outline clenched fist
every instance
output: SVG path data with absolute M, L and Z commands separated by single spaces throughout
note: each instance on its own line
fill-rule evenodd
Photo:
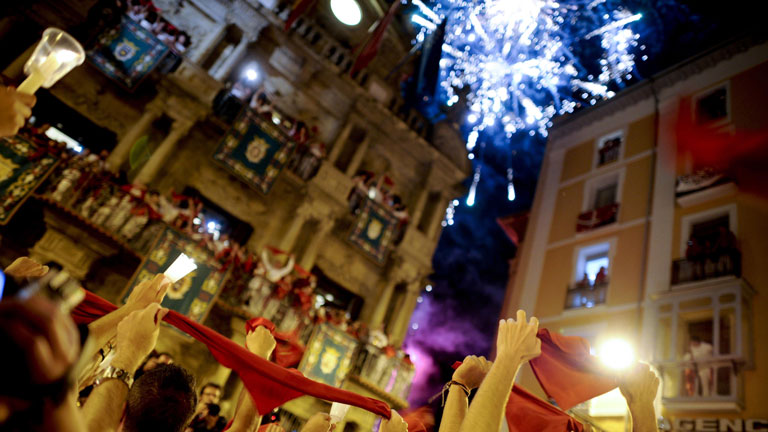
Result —
M 526 315 L 524 311 L 518 309 L 517 316 L 517 320 L 509 319 L 500 321 L 497 340 L 497 362 L 501 361 L 513 363 L 522 363 L 537 357 L 541 354 L 541 341 L 537 338 L 538 326 L 538 318 L 532 317 L 528 323 L 526 320 Z
M 629 405 L 640 403 L 648 404 L 652 404 L 656 396 L 659 385 L 659 379 L 646 363 L 637 363 L 634 368 L 621 377 L 619 384 L 619 389 Z
M 261 357 L 268 359 L 276 346 L 276 341 L 268 329 L 262 326 L 259 326 L 246 335 L 246 348 L 251 352 Z
M 454 373 L 452 379 L 464 385 L 470 390 L 477 388 L 482 382 L 484 378 L 492 366 L 492 362 L 487 360 L 482 356 L 479 357 L 472 355 L 465 358 L 461 365 Z

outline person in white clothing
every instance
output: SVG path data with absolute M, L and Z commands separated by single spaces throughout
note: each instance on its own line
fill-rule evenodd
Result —
M 700 395 L 704 397 L 708 397 L 712 395 L 713 367 L 709 362 L 712 358 L 713 354 L 713 347 L 710 343 L 703 341 L 697 336 L 692 336 L 690 340 L 689 351 L 684 357 L 685 360 L 694 362 L 697 371 Z M 699 392 L 694 392 L 694 394 L 698 394 Z

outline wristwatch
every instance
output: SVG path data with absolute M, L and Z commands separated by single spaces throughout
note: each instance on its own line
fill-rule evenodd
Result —
M 130 388 L 134 381 L 134 379 L 131 373 L 125 370 L 110 365 L 101 373 L 99 375 L 94 382 L 94 386 L 98 386 L 106 380 L 115 379 L 119 380 L 123 382 Z

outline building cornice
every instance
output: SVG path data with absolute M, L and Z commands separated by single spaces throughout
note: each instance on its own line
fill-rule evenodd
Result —
M 741 38 L 719 46 L 667 69 L 653 76 L 647 80 L 631 87 L 617 94 L 614 98 L 603 101 L 594 106 L 572 114 L 556 118 L 553 126 L 549 132 L 551 142 L 559 140 L 570 135 L 579 130 L 587 127 L 603 118 L 652 98 L 654 94 L 703 72 L 750 49 L 768 41 L 768 33 Z

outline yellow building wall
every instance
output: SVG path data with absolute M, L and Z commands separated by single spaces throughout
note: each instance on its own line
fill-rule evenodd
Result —
M 615 241 L 615 251 L 610 265 L 609 278 L 610 282 L 606 300 L 606 306 L 614 306 L 638 301 L 639 295 L 640 277 L 644 226 L 640 224 L 622 230 L 576 243 L 550 249 L 545 256 L 544 271 L 542 275 L 535 311 L 536 316 L 541 318 L 560 315 L 564 309 L 567 288 L 571 283 L 575 282 L 573 273 L 577 256 L 577 250 L 585 246 L 607 241 Z
M 625 147 L 624 159 L 629 158 L 645 151 L 649 150 L 653 147 L 654 135 L 654 115 L 649 115 L 629 124 L 625 141 L 626 149 Z
M 647 213 L 649 204 L 648 196 L 650 191 L 651 171 L 652 158 L 647 156 L 626 165 L 618 219 L 620 223 L 626 222 L 645 217 Z
M 581 175 L 588 173 L 592 168 L 593 158 L 595 157 L 594 150 L 594 140 L 590 140 L 570 148 L 566 152 L 564 158 L 563 170 L 561 176 L 561 182 L 563 182 Z
M 559 190 L 551 227 L 548 244 L 573 237 L 576 232 L 576 225 L 578 216 L 581 212 L 583 197 L 584 182 L 580 181 Z

